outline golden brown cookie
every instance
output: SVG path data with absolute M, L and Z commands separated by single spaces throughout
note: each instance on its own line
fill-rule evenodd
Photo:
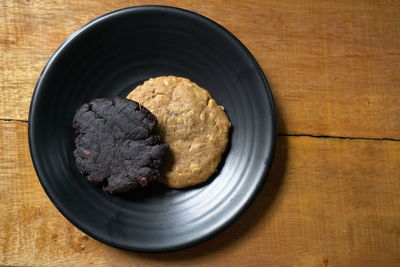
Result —
M 133 90 L 126 98 L 137 101 L 151 111 L 158 119 L 157 131 L 170 147 L 171 153 L 170 161 L 160 181 L 171 187 L 180 188 L 196 185 L 205 181 L 215 172 L 228 143 L 228 133 L 231 125 L 221 105 L 220 107 L 207 91 L 196 84 L 185 78 L 170 76 L 164 76 L 150 79 Z

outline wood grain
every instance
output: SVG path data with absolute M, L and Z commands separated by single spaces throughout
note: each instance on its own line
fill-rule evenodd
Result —
M 400 142 L 387 141 L 297 137 L 278 137 L 277 152 L 272 171 L 265 187 L 248 211 L 223 233 L 201 245 L 178 252 L 162 254 L 145 254 L 122 251 L 105 245 L 85 235 L 68 222 L 52 205 L 40 185 L 33 169 L 28 150 L 26 123 L 0 121 L 0 266 L 243 266 L 400 266 L 400 146 Z M 233 1 L 128 1 L 124 0 L 104 1 L 5 0 L 0 2 L 0 119 L 27 120 L 31 95 L 36 81 L 47 60 L 62 41 L 86 22 L 112 10 L 140 4 L 164 4 L 190 9 L 213 19 L 235 34 L 252 52 L 262 67 L 272 86 L 278 110 L 279 133 L 400 139 L 400 33 L 400 0 L 317 1 L 309 0 L 259 1 L 255 0 Z
M 400 142 L 365 140 L 346 140 L 327 138 L 289 137 L 279 137 L 276 156 L 272 171 L 264 188 L 249 210 L 235 223 L 224 232 L 211 240 L 198 246 L 178 252 L 161 254 L 145 254 L 122 251 L 100 243 L 82 233 L 69 223 L 54 207 L 44 193 L 36 177 L 30 160 L 27 139 L 27 124 L 18 122 L 0 122 L 0 266 L 7 266 L 206 266 L 377 266 L 394 267 L 400 264 L 400 187 Z
M 161 4 L 181 7 L 198 12 L 218 22 L 234 33 L 253 53 L 265 72 L 272 86 L 280 117 L 279 128 L 280 133 L 400 139 L 400 74 L 400 0 L 366 1 L 329 0 L 317 1 L 310 0 L 262 1 L 255 0 L 235 1 L 98 1 L 6 0 L 0 2 L 0 83 L 2 95 L 0 102 L 0 118 L 26 120 L 31 96 L 36 81 L 47 60 L 62 41 L 81 26 L 95 17 L 119 8 L 144 4 Z

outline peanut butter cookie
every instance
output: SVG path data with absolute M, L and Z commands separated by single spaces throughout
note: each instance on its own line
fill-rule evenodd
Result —
M 171 155 L 163 176 L 158 180 L 172 188 L 182 188 L 199 184 L 206 181 L 216 170 L 228 143 L 228 135 L 231 124 L 221 105 L 220 107 L 207 91 L 196 84 L 185 78 L 170 76 L 161 76 L 163 77 L 152 78 L 136 88 L 126 97 L 138 102 L 152 112 L 157 118 L 159 123 L 156 129 L 164 141 L 170 146 Z

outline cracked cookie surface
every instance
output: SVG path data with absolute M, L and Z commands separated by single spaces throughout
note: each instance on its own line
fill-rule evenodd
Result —
M 173 76 L 163 76 L 152 78 L 136 88 L 126 97 L 138 102 L 150 110 L 158 119 L 157 131 L 161 136 L 164 142 L 169 145 L 171 153 L 162 176 L 158 180 L 171 187 L 180 188 L 196 185 L 206 181 L 216 170 L 228 143 L 228 134 L 231 125 L 223 107 L 219 106 L 207 91 L 196 84 L 187 79 Z
M 112 99 L 97 99 L 85 104 L 78 109 L 73 119 L 73 125 L 78 135 L 75 141 L 76 147 L 74 154 L 79 171 L 91 182 L 101 185 L 104 191 L 111 193 L 123 193 L 131 191 L 137 187 L 146 186 L 160 176 L 160 168 L 169 146 L 162 143 L 159 135 L 155 134 L 154 130 L 157 125 L 157 119 L 149 110 L 135 102 L 130 100 L 116 97 Z

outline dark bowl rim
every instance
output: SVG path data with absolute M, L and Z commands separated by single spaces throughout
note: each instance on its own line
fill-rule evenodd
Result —
M 73 33 L 57 48 L 48 61 L 39 76 L 33 92 L 28 118 L 28 137 L 30 153 L 35 171 L 42 187 L 53 204 L 62 215 L 71 223 L 81 231 L 91 237 L 99 241 L 114 247 L 130 251 L 158 253 L 163 252 L 171 252 L 192 247 L 198 244 L 210 239 L 223 231 L 230 225 L 234 223 L 247 209 L 254 200 L 261 190 L 271 169 L 275 151 L 277 133 L 276 128 L 276 108 L 270 86 L 260 66 L 254 57 L 244 44 L 234 35 L 225 28 L 216 22 L 202 15 L 192 11 L 177 7 L 161 5 L 140 5 L 120 9 L 107 13 L 96 18 L 85 24 Z M 127 12 L 136 11 L 158 11 L 165 10 L 175 12 L 187 16 L 194 16 L 206 23 L 210 24 L 229 36 L 243 51 L 252 62 L 256 68 L 259 75 L 262 79 L 271 105 L 272 123 L 272 127 L 271 132 L 273 133 L 266 156 L 262 161 L 266 163 L 263 168 L 261 176 L 258 180 L 254 191 L 240 208 L 236 214 L 229 218 L 217 228 L 193 240 L 186 241 L 172 247 L 168 247 L 152 249 L 145 249 L 138 247 L 132 247 L 119 244 L 109 240 L 104 239 L 93 232 L 88 231 L 73 218 L 66 214 L 63 209 L 62 205 L 59 204 L 56 196 L 52 193 L 48 184 L 42 177 L 44 176 L 42 170 L 43 166 L 39 166 L 38 159 L 40 156 L 34 147 L 35 133 L 35 128 L 34 124 L 35 118 L 35 107 L 38 100 L 38 95 L 42 85 L 44 77 L 51 68 L 54 61 L 67 45 L 77 36 L 84 33 L 87 29 L 95 26 L 101 21 L 114 16 L 118 16 Z

